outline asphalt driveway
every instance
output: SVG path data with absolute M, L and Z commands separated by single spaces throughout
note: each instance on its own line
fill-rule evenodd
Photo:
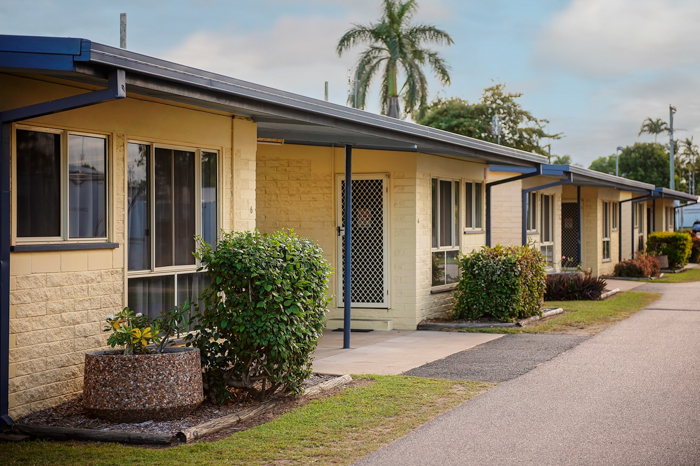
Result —
M 358 462 L 362 465 L 579 465 L 700 465 L 700 286 L 696 284 L 650 284 L 648 291 L 662 291 L 665 297 L 645 310 L 541 364 L 525 374 L 505 382 L 436 419 Z
M 587 336 L 540 334 L 512 334 L 480 345 L 472 349 L 460 352 L 405 372 L 404 375 L 438 378 L 454 380 L 471 380 L 493 382 L 503 382 L 520 376 L 530 371 L 539 365 L 578 345 L 591 337 Z

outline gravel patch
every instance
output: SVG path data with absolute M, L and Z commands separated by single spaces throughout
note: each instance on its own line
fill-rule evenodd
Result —
M 261 403 L 254 401 L 245 401 L 228 403 L 223 405 L 214 405 L 207 399 L 188 416 L 170 421 L 148 421 L 137 423 L 120 423 L 107 421 L 87 414 L 83 409 L 82 395 L 73 399 L 54 407 L 36 412 L 17 420 L 19 424 L 87 429 L 92 429 L 135 433 L 154 434 L 173 434 L 212 420 L 257 407 Z M 331 375 L 313 374 L 304 382 L 303 387 L 307 389 L 337 377 Z
M 591 336 L 535 334 L 537 335 L 517 334 L 515 335 L 505 335 L 501 338 L 477 346 L 469 350 L 457 353 L 440 360 L 429 363 L 406 372 L 404 375 L 447 379 L 452 380 L 470 380 L 492 382 L 503 382 L 520 376 L 530 371 L 540 364 L 547 361 L 587 340 Z

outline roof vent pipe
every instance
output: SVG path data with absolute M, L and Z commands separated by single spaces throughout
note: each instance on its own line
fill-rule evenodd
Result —
M 127 14 L 125 13 L 121 13 L 120 16 L 120 48 L 125 49 L 127 48 L 126 42 L 127 34 Z

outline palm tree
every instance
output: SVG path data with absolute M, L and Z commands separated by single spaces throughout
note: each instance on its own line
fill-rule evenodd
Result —
M 560 156 L 558 155 L 553 155 L 550 163 L 557 165 L 570 165 L 572 164 L 572 160 L 570 155 L 564 155 Z
M 659 118 L 653 120 L 650 118 L 646 118 L 643 122 L 640 131 L 638 135 L 639 137 L 643 133 L 653 134 L 655 138 L 655 143 L 657 142 L 657 138 L 658 134 L 668 131 L 668 124 Z
M 683 146 L 682 154 L 688 167 L 691 174 L 690 189 L 691 194 L 695 194 L 695 171 L 698 157 L 700 157 L 700 151 L 698 145 L 694 143 L 693 136 L 680 141 L 680 146 Z
M 418 8 L 416 0 L 384 0 L 383 15 L 378 23 L 371 23 L 367 26 L 355 24 L 339 40 L 336 51 L 340 56 L 356 44 L 367 43 L 368 47 L 360 56 L 355 69 L 355 92 L 348 98 L 348 103 L 357 108 L 364 109 L 367 93 L 373 76 L 382 68 L 381 107 L 384 115 L 400 118 L 399 95 L 403 95 L 404 112 L 412 114 L 418 109 L 422 110 L 427 104 L 427 80 L 421 68 L 428 64 L 443 85 L 450 83 L 449 68 L 444 60 L 438 53 L 423 47 L 422 42 L 452 45 L 454 40 L 445 32 L 431 25 L 416 25 L 409 23 Z M 400 90 L 397 83 L 400 71 L 406 79 Z

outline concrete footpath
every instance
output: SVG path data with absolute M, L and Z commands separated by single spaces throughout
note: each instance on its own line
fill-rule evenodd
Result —
M 351 349 L 343 350 L 343 332 L 325 331 L 314 354 L 313 370 L 318 373 L 333 374 L 364 374 L 397 375 L 414 368 L 502 337 L 502 335 L 491 334 L 456 333 L 432 331 L 397 331 L 351 332 Z
M 467 402 L 358 462 L 362 465 L 484 465 L 501 464 L 535 465 L 605 464 L 626 465 L 700 465 L 700 285 L 694 284 L 648 284 L 639 291 L 661 291 L 665 296 L 649 308 L 589 339 L 521 376 L 506 382 Z

